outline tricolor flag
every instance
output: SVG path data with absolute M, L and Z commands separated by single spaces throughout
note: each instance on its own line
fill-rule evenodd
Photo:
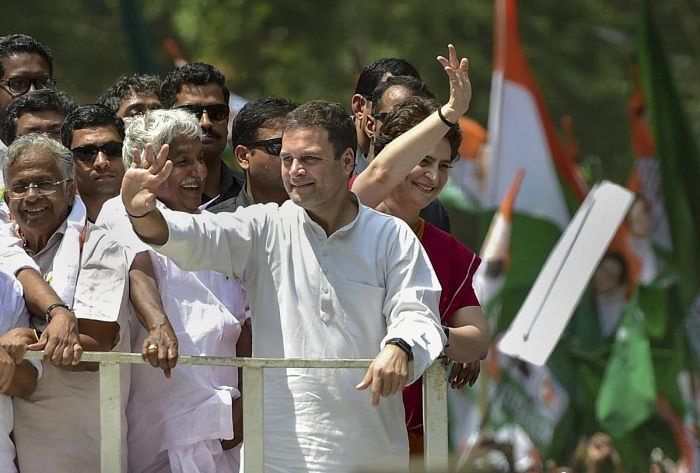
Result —
M 585 184 L 574 164 L 568 159 L 557 138 L 543 98 L 528 67 L 519 39 L 516 5 L 516 0 L 496 0 L 494 60 L 488 129 L 491 160 L 488 167 L 487 205 L 495 208 L 506 193 L 509 184 L 519 168 L 525 169 L 527 177 L 515 210 L 531 216 L 548 220 L 562 230 L 567 224 L 570 217 L 568 201 L 583 201 Z

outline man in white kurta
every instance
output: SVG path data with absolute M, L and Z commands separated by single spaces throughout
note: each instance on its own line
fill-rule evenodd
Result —
M 292 200 L 279 207 L 275 204 L 250 206 L 232 214 L 196 215 L 153 209 L 149 197 L 169 171 L 161 152 L 155 160 L 151 156 L 127 172 L 121 192 L 136 233 L 185 270 L 209 268 L 242 280 L 248 289 L 253 317 L 253 355 L 258 357 L 313 358 L 376 358 L 366 377 L 372 381 L 372 395 L 357 389 L 365 371 L 354 369 L 332 370 L 308 369 L 265 370 L 264 447 L 266 471 L 283 472 L 353 471 L 358 465 L 380 465 L 386 461 L 408 460 L 408 446 L 402 398 L 394 394 L 403 386 L 382 386 L 400 380 L 414 382 L 443 349 L 444 336 L 436 316 L 440 286 L 419 241 L 405 223 L 364 206 L 347 190 L 347 180 L 353 168 L 355 143 L 353 126 L 340 105 L 317 101 L 302 106 L 288 118 L 281 155 L 283 180 Z M 388 359 L 410 372 L 398 375 L 383 363 Z M 331 132 L 339 126 L 343 138 L 330 142 Z M 409 347 L 406 354 L 392 344 L 399 339 Z M 312 115 L 330 116 L 329 121 L 314 121 Z
M 16 327 L 27 327 L 29 323 L 28 316 L 25 308 L 21 284 L 13 277 L 0 269 L 0 335 Z M 0 471 L 10 473 L 16 471 L 14 464 L 15 448 L 10 436 L 13 428 L 13 418 L 12 401 L 9 396 L 0 393 Z

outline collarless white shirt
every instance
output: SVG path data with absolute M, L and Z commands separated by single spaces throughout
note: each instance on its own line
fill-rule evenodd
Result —
M 156 249 L 174 260 L 183 269 L 196 270 L 208 268 L 242 280 L 247 286 L 253 317 L 253 355 L 258 357 L 307 358 L 374 358 L 388 338 L 400 337 L 412 346 L 414 359 L 410 364 L 410 383 L 441 353 L 445 340 L 437 318 L 440 286 L 421 244 L 405 223 L 360 204 L 355 218 L 330 236 L 300 207 L 289 201 L 279 207 L 275 204 L 257 205 L 238 209 L 235 213 L 194 215 L 163 210 L 169 229 L 169 238 L 166 244 Z M 370 405 L 370 391 L 356 391 L 355 386 L 364 377 L 365 369 L 322 370 L 316 369 L 265 370 L 265 471 L 350 471 L 359 465 L 376 465 L 383 461 L 408 460 L 408 447 L 401 394 L 382 399 L 378 408 Z

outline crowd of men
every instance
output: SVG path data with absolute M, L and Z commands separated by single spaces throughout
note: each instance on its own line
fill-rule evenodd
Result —
M 420 455 L 423 443 L 421 373 L 442 354 L 453 362 L 448 381 L 456 388 L 474 383 L 489 346 L 488 328 L 471 283 L 480 258 L 449 234 L 449 219 L 438 199 L 462 140 L 456 121 L 467 112 L 472 95 L 467 59 L 459 59 L 453 45 L 438 60 L 449 81 L 450 99 L 441 106 L 408 61 L 393 58 L 376 61 L 361 71 L 349 113 L 339 104 L 317 99 L 300 105 L 280 96 L 252 99 L 236 115 L 229 130 L 229 94 L 223 74 L 210 64 L 194 63 L 175 68 L 162 79 L 148 75 L 121 76 L 94 104 L 76 105 L 54 80 L 52 50 L 27 34 L 0 36 L 0 126 L 3 200 L 0 223 L 0 471 L 41 472 L 100 472 L 99 366 L 79 360 L 83 351 L 140 352 L 149 365 L 122 366 L 123 465 L 128 472 L 238 472 L 244 436 L 240 372 L 232 367 L 175 365 L 179 355 L 374 359 L 368 370 L 268 369 L 264 378 L 264 450 L 266 471 L 352 471 L 360 466 L 407 465 L 409 451 Z M 232 152 L 243 174 L 233 170 L 221 159 L 230 135 Z M 26 350 L 45 350 L 42 362 L 25 360 Z

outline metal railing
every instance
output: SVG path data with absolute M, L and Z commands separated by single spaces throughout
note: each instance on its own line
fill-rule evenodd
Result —
M 366 359 L 293 359 L 235 358 L 208 356 L 180 356 L 177 364 L 228 366 L 243 367 L 243 414 L 245 438 L 244 472 L 264 472 L 263 411 L 263 369 L 268 368 L 367 368 L 372 360 Z M 99 362 L 100 392 L 101 458 L 101 473 L 122 473 L 122 431 L 120 373 L 120 364 L 145 364 L 140 354 L 111 352 L 85 352 L 80 361 Z M 423 399 L 425 462 L 425 471 L 446 471 L 448 463 L 447 402 L 446 368 L 439 360 L 426 370 L 423 377 Z M 27 359 L 41 359 L 44 352 L 26 352 Z

